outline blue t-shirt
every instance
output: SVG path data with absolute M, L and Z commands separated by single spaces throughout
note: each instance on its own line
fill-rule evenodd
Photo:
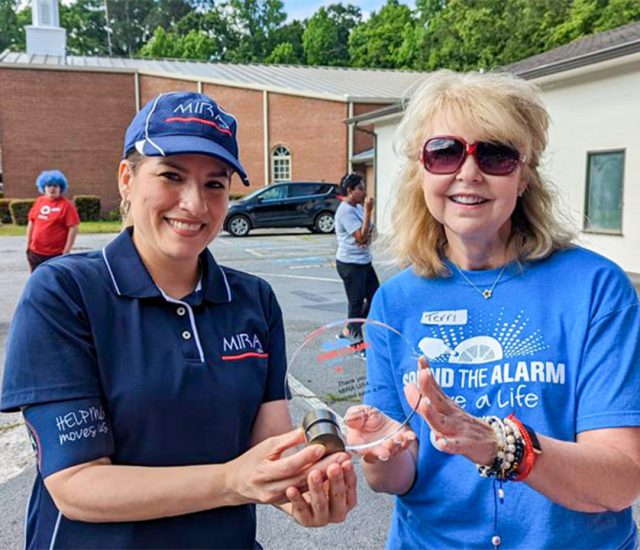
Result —
M 452 277 L 431 279 L 418 276 L 409 268 L 383 284 L 374 297 L 370 316 L 400 330 L 428 359 L 435 376 L 445 392 L 472 415 L 516 416 L 540 434 L 566 441 L 575 441 L 579 432 L 608 428 L 640 426 L 640 313 L 637 294 L 624 272 L 610 261 L 584 249 L 574 248 L 522 267 L 510 263 L 487 300 L 452 267 Z M 439 452 L 430 442 L 428 423 L 416 415 L 410 422 L 420 441 L 416 483 L 407 494 L 397 497 L 387 547 L 391 549 L 491 548 L 494 514 L 493 480 L 480 477 L 474 465 L 465 457 Z M 620 512 L 579 513 L 555 504 L 523 482 L 510 482 L 505 485 L 505 502 L 498 505 L 498 532 L 502 539 L 501 549 L 576 548 L 636 549 L 637 531 L 630 508 Z M 367 372 L 371 384 L 395 390 L 371 393 L 367 401 L 400 421 L 410 413 L 402 389 L 415 373 L 400 370 L 389 358 L 400 355 L 375 344 L 367 353 Z M 463 272 L 480 290 L 490 288 L 501 271 L 497 270 Z
M 361 204 L 353 205 L 343 200 L 336 211 L 335 218 L 335 228 L 338 246 L 336 253 L 336 259 L 344 263 L 367 264 L 372 262 L 372 257 L 369 245 L 362 246 L 357 243 L 353 235 L 357 231 L 361 228 L 364 216 L 364 209 Z
M 45 402 L 60 407 L 47 448 L 39 449 L 41 453 L 73 453 L 74 448 L 110 430 L 112 441 L 102 437 L 101 452 L 111 447 L 110 458 L 114 464 L 149 466 L 175 466 L 229 462 L 249 448 L 251 431 L 261 403 L 285 398 L 286 358 L 281 310 L 269 285 L 256 277 L 218 266 L 208 249 L 201 254 L 202 288 L 180 301 L 168 300 L 154 283 L 134 247 L 130 231 L 123 232 L 102 251 L 65 256 L 46 263 L 30 277 L 17 308 L 9 334 L 0 410 L 9 411 L 32 405 L 34 422 L 44 423 L 37 415 Z M 253 548 L 255 539 L 255 506 L 225 507 L 153 521 L 106 523 L 86 523 L 61 517 L 46 489 L 40 469 L 29 504 L 26 537 L 27 548 Z M 47 467 L 56 469 L 50 459 Z

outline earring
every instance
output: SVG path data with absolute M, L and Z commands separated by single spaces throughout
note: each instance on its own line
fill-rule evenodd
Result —
M 518 193 L 518 197 L 521 198 L 523 197 L 525 191 L 524 189 L 522 190 Z

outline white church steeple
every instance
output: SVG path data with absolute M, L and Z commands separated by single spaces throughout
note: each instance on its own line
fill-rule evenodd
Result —
M 32 7 L 32 25 L 26 26 L 26 38 L 27 54 L 32 55 L 41 55 L 66 56 L 66 29 L 59 27 L 59 12 L 57 0 L 33 0 Z

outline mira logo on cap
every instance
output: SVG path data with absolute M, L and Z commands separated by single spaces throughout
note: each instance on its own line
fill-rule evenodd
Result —
M 236 138 L 237 124 L 235 117 L 222 109 L 210 98 L 202 94 L 191 92 L 171 92 L 161 94 L 148 103 L 137 113 L 126 132 L 123 154 L 123 159 L 134 150 L 145 156 L 166 156 L 178 154 L 205 154 L 216 158 L 228 164 L 242 178 L 244 185 L 249 185 L 248 176 L 239 159 L 238 143 Z
M 166 119 L 166 122 L 197 122 L 214 126 L 220 131 L 232 136 L 232 132 L 229 126 L 222 116 L 216 111 L 215 106 L 208 102 L 196 100 L 180 104 L 174 109 L 173 113 L 204 115 L 208 115 L 211 119 L 207 119 L 191 116 L 187 117 L 181 116 L 176 116 Z

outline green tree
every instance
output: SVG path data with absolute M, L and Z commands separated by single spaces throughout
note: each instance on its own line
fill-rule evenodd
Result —
M 266 58 L 264 63 L 277 64 L 298 64 L 299 60 L 296 56 L 294 46 L 289 42 L 282 42 L 276 46 Z
M 610 0 L 608 4 L 602 11 L 594 26 L 594 31 L 599 32 L 604 31 L 621 26 L 626 24 L 640 20 L 640 2 L 637 0 Z
M 210 38 L 200 31 L 191 31 L 186 35 L 178 40 L 180 49 L 178 57 L 182 58 L 206 61 L 211 60 L 217 55 L 217 46 L 216 41 Z
M 600 17 L 600 15 L 608 3 L 608 0 L 573 0 L 566 20 L 557 26 L 552 33 L 550 43 L 551 46 L 557 46 L 565 44 L 583 36 L 588 35 L 592 33 Z
M 400 65 L 407 58 L 405 40 L 409 44 L 412 39 L 411 35 L 416 24 L 414 16 L 411 10 L 408 6 L 401 4 L 396 0 L 389 0 L 377 13 L 373 12 L 368 20 L 354 28 L 349 38 L 349 52 L 352 66 L 361 67 L 394 68 Z
M 200 31 L 207 39 L 208 47 L 210 50 L 209 60 L 225 60 L 229 51 L 235 51 L 240 42 L 241 36 L 233 27 L 232 23 L 229 17 L 225 12 L 223 7 L 209 5 L 206 11 L 200 11 L 192 10 L 175 24 L 175 33 L 180 36 L 184 36 L 193 31 Z
M 109 55 L 106 16 L 103 0 L 78 0 L 69 4 L 60 3 L 60 25 L 67 30 L 67 52 L 76 55 Z
M 294 20 L 286 24 L 280 26 L 275 29 L 271 35 L 270 42 L 275 44 L 267 58 L 267 62 L 280 63 L 301 64 L 305 64 L 305 58 L 302 39 L 305 28 L 306 21 Z M 269 61 L 277 48 L 281 50 L 277 55 L 281 57 L 285 53 L 280 44 L 291 44 L 291 55 L 287 54 L 282 61 Z
M 144 23 L 146 28 L 151 29 L 155 29 L 158 27 L 173 31 L 177 23 L 184 17 L 193 11 L 193 7 L 188 0 L 154 0 L 154 7 L 149 12 Z
M 505 2 L 501 0 L 449 0 L 445 8 L 439 11 L 429 20 L 421 50 L 420 68 L 431 70 L 445 67 L 455 70 L 486 69 L 494 67 L 501 63 L 501 56 L 511 32 L 505 20 L 505 12 L 511 9 L 512 2 Z
M 360 9 L 352 5 L 332 4 L 326 8 L 321 6 L 308 21 L 302 39 L 305 58 L 308 64 L 314 65 L 347 66 L 349 62 L 348 40 L 351 32 L 362 21 Z
M 286 19 L 286 14 L 283 10 L 283 2 L 279 0 L 229 0 L 227 7 L 233 27 L 240 36 L 240 40 L 237 46 L 227 51 L 225 55 L 226 59 L 237 62 L 259 62 L 265 59 L 266 57 L 276 45 L 272 43 L 274 33 Z
M 139 55 L 143 57 L 160 58 L 169 58 L 180 57 L 181 46 L 179 37 L 173 33 L 167 33 L 161 26 L 155 29 L 152 38 L 138 51 Z
M 18 26 L 17 10 L 18 4 L 17 0 L 0 0 L 0 53 L 17 42 L 20 30 Z
M 537 54 L 552 48 L 553 46 L 551 38 L 556 28 L 566 20 L 571 4 L 571 0 L 510 0 L 504 11 L 505 28 L 507 32 L 503 49 L 497 60 L 501 64 L 508 64 Z

